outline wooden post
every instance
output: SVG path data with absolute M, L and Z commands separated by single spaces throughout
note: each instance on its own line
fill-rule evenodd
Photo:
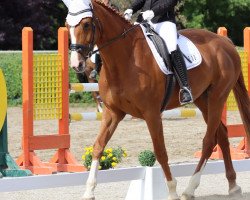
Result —
M 39 174 L 49 174 L 55 171 L 50 168 L 46 167 L 36 155 L 33 148 L 31 146 L 31 141 L 30 143 L 31 138 L 34 138 L 33 129 L 33 120 L 34 122 L 33 115 L 33 32 L 32 28 L 28 27 L 24 27 L 22 31 L 22 71 L 23 105 L 23 129 L 22 146 L 23 152 L 21 156 L 20 155 L 16 162 L 23 169 L 29 169 L 32 173 Z
M 246 27 L 244 30 L 244 49 L 248 54 L 248 66 L 250 66 L 250 27 Z M 248 77 L 249 77 L 248 81 L 250 84 L 250 70 L 248 70 Z M 250 85 L 248 85 L 248 93 L 250 96 Z
M 248 94 L 250 97 L 250 27 L 246 27 L 244 30 L 244 49 L 248 54 Z M 250 147 L 248 143 L 246 137 L 244 141 L 245 149 L 245 150 L 249 157 L 250 157 Z
M 69 79 L 68 52 L 68 31 L 66 27 L 61 27 L 58 31 L 58 52 L 62 57 L 62 117 L 59 121 L 59 135 L 62 136 L 68 136 L 68 142 L 70 142 L 69 127 Z M 54 163 L 57 164 L 57 171 L 62 171 L 79 172 L 84 171 L 87 169 L 85 167 L 79 164 L 73 155 L 70 151 L 69 148 L 59 148 L 57 152 L 54 156 L 50 161 L 50 163 Z
M 33 115 L 34 107 L 33 97 L 34 93 L 33 89 L 34 85 L 33 78 L 33 32 L 31 28 L 24 28 L 22 34 L 23 56 L 22 54 L 23 64 L 23 137 L 22 141 L 23 153 L 17 160 L 18 165 L 24 169 L 28 169 L 35 174 L 50 174 L 57 171 L 76 172 L 84 171 L 85 169 L 83 165 L 78 164 L 76 160 L 69 150 L 70 146 L 69 123 L 69 100 L 68 93 L 69 89 L 68 72 L 68 32 L 66 28 L 59 28 L 59 53 L 62 57 L 62 88 L 61 88 L 63 97 L 62 110 L 62 117 L 59 121 L 59 133 L 48 135 L 34 135 L 33 130 L 33 123 L 34 119 Z M 34 150 L 44 150 L 47 149 L 58 149 L 56 153 L 51 160 L 47 163 L 42 162 L 35 153 Z
M 28 166 L 30 165 L 29 144 L 28 140 L 30 136 L 33 136 L 33 30 L 29 27 L 25 27 L 22 31 L 22 61 L 23 69 L 22 73 L 23 73 L 22 85 L 23 89 L 23 134 L 22 143 L 24 151 L 24 155 L 23 166 Z

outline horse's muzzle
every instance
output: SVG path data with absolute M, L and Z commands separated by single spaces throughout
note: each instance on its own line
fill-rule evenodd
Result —
M 78 67 L 74 66 L 72 66 L 72 69 L 77 73 L 83 73 L 85 70 L 85 63 L 86 62 L 83 61 L 79 62 L 79 63 Z

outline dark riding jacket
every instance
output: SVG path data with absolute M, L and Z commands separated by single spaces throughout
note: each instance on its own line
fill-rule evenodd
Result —
M 179 0 L 135 0 L 132 4 L 132 5 L 131 9 L 133 10 L 133 14 L 140 10 L 143 12 L 147 10 L 152 10 L 154 13 L 154 17 L 152 20 L 153 23 L 159 23 L 165 21 L 170 21 L 175 23 L 175 13 L 174 9 L 177 4 L 178 1 L 181 1 Z M 142 14 L 139 14 L 138 19 L 137 17 L 137 22 L 142 22 L 143 20 Z

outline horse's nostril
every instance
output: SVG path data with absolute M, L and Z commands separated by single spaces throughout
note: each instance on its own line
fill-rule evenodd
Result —
M 79 71 L 77 67 L 72 67 L 73 70 L 77 73 L 79 73 Z
M 78 73 L 83 73 L 84 71 L 84 66 L 82 62 L 81 61 L 78 67 Z

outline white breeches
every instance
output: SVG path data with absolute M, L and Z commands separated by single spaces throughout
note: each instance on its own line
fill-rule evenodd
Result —
M 92 54 L 90 58 L 91 62 L 95 63 L 96 61 L 96 54 L 99 54 L 99 52 L 96 52 L 98 53 Z M 95 44 L 93 51 L 97 50 L 98 48 Z
M 165 22 L 164 22 L 153 24 L 153 27 L 156 32 L 163 38 L 166 43 L 168 49 L 170 53 L 176 50 L 177 48 L 177 31 L 176 24 L 172 22 L 167 21 Z

